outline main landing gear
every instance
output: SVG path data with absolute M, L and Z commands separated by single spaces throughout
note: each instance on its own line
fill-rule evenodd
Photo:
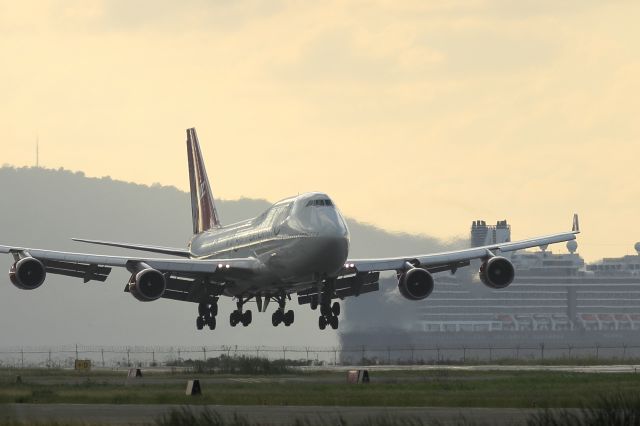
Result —
M 338 316 L 340 315 L 340 305 L 338 302 L 334 302 L 333 305 L 329 305 L 329 303 L 323 304 L 321 306 L 321 315 L 319 318 L 319 329 L 324 330 L 329 324 L 334 331 L 338 328 L 339 322 Z
M 196 319 L 196 326 L 198 330 L 202 330 L 206 324 L 213 331 L 216 327 L 216 316 L 218 312 L 217 297 L 210 301 L 213 303 L 200 303 L 198 306 L 198 316 Z
M 290 310 L 285 313 L 286 296 L 282 295 L 277 297 L 279 307 L 272 315 L 272 325 L 275 327 L 282 323 L 287 327 L 291 325 L 294 321 L 294 311 Z
M 233 327 L 240 323 L 245 327 L 249 325 L 252 321 L 252 314 L 251 310 L 243 311 L 243 306 L 250 298 L 244 300 L 241 298 L 239 298 L 237 304 L 237 309 L 230 314 L 230 325 Z
M 340 305 L 337 301 L 331 304 L 331 301 L 334 296 L 334 281 L 327 280 L 320 294 L 314 295 L 311 300 L 310 304 L 311 310 L 316 310 L 319 305 L 321 314 L 319 317 L 318 323 L 320 330 L 324 330 L 328 325 L 334 330 L 338 329 L 339 321 L 338 317 L 341 311 Z

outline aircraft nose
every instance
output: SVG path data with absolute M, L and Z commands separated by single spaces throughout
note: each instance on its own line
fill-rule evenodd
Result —
M 316 229 L 315 229 L 319 236 L 337 238 L 348 238 L 349 235 L 348 230 L 343 220 L 335 210 L 328 210 L 324 211 L 319 211 L 317 215 Z

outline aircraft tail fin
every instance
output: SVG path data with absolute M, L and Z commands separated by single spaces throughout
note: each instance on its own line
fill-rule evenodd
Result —
M 207 175 L 195 128 L 189 128 L 187 131 L 187 147 L 189 171 L 192 211 L 193 229 L 193 233 L 197 234 L 213 228 L 219 228 L 221 225 L 213 198 L 213 196 Z

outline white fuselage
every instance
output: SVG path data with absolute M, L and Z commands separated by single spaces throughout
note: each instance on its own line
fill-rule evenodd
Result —
M 349 252 L 349 232 L 344 219 L 329 197 L 322 193 L 308 193 L 279 201 L 258 217 L 227 226 L 210 230 L 196 235 L 190 240 L 189 248 L 193 259 L 255 257 L 265 266 L 263 272 L 225 286 L 225 292 L 231 295 L 239 295 L 249 290 L 271 292 L 286 287 L 288 291 L 294 290 L 297 284 L 304 285 L 314 282 L 318 282 L 327 277 L 335 277 L 344 265 Z

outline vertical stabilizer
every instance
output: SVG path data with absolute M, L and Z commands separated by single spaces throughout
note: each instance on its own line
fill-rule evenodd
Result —
M 204 164 L 195 128 L 187 129 L 187 145 L 190 185 L 192 209 L 193 229 L 193 233 L 197 234 L 213 228 L 217 228 L 221 226 L 213 198 L 213 196 Z

